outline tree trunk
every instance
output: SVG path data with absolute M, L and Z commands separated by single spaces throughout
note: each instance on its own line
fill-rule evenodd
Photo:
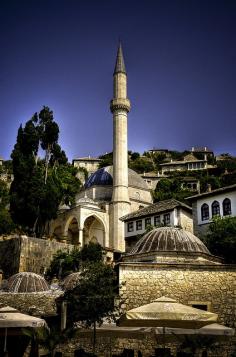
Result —
M 95 351 L 96 341 L 96 322 L 94 322 L 93 325 L 93 355 L 95 355 Z

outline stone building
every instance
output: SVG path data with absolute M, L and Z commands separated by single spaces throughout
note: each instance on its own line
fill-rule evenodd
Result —
M 193 216 L 193 226 L 194 232 L 197 236 L 201 236 L 206 234 L 213 217 L 216 216 L 226 217 L 229 216 L 236 216 L 236 184 L 221 188 L 207 192 L 189 197 L 188 200 L 192 202 Z
M 176 161 L 172 160 L 169 162 L 164 163 L 160 164 L 161 169 L 161 173 L 163 174 L 174 171 L 184 171 L 205 170 L 210 168 L 214 168 L 214 166 L 209 164 L 208 165 L 207 158 L 208 157 L 206 157 L 202 159 L 197 159 L 192 153 L 187 155 L 186 155 L 183 160 L 180 161 Z
M 121 219 L 125 224 L 125 233 L 126 251 L 130 250 L 140 237 L 141 235 L 145 233 L 146 229 L 151 226 L 155 226 L 154 227 L 163 225 L 168 226 L 178 226 L 190 232 L 194 231 L 193 230 L 192 211 L 191 207 L 175 199 L 170 199 L 158 202 L 122 217 Z
M 73 159 L 72 162 L 73 166 L 78 168 L 79 170 L 77 176 L 81 181 L 83 185 L 84 184 L 86 180 L 86 176 L 88 176 L 88 177 L 98 170 L 101 159 L 95 157 L 87 156 L 89 157 L 84 157 Z
M 110 104 L 110 108 L 113 115 L 113 166 L 109 166 L 95 171 L 88 179 L 85 183 L 84 188 L 77 196 L 75 205 L 72 207 L 61 207 L 57 219 L 51 222 L 50 229 L 50 235 L 58 239 L 81 245 L 90 241 L 97 241 L 105 248 L 121 251 L 125 251 L 124 224 L 119 218 L 125 215 L 136 210 L 141 206 L 144 207 L 152 203 L 152 196 L 149 188 L 142 178 L 132 170 L 128 169 L 127 140 L 127 116 L 130 109 L 130 102 L 127 96 L 127 77 L 121 45 L 119 45 L 113 79 L 113 98 Z M 91 170 L 97 165 L 97 161 L 92 163 L 90 159 Z M 78 163 L 78 159 L 74 164 Z
M 235 293 L 236 285 L 236 266 L 223 264 L 221 259 L 211 255 L 205 245 L 195 236 L 191 233 L 178 228 L 168 227 L 163 227 L 155 229 L 144 236 L 138 242 L 130 252 L 124 255 L 122 261 L 119 265 L 119 282 L 121 285 L 121 295 L 125 300 L 125 310 L 140 306 L 150 302 L 164 295 L 179 301 L 184 304 L 214 312 L 218 314 L 220 322 L 232 327 L 236 327 L 236 297 Z

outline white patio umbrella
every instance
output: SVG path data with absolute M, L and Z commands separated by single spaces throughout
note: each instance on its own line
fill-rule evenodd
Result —
M 42 319 L 28 315 L 19 312 L 15 309 L 9 306 L 4 307 L 0 308 L 0 329 L 3 328 L 5 329 L 4 350 L 5 353 L 7 351 L 6 346 L 7 348 L 7 332 L 8 328 L 16 328 L 31 327 L 35 328 L 39 327 L 46 326 L 46 322 Z
M 128 311 L 120 318 L 119 322 L 119 326 L 131 326 L 135 327 L 139 326 L 148 327 L 163 327 L 186 328 L 194 329 L 203 327 L 205 325 L 209 325 L 209 323 L 217 321 L 218 315 L 214 313 L 209 312 L 194 308 L 190 306 L 184 305 L 177 302 L 176 300 L 164 296 L 159 298 L 148 304 L 132 309 Z
M 198 329 L 194 329 L 174 328 L 165 328 L 165 334 L 168 335 L 201 335 L 222 336 L 233 336 L 235 332 L 233 328 L 230 328 L 220 324 L 216 323 L 213 323 L 202 327 Z M 154 328 L 146 328 L 145 331 L 148 332 L 154 332 L 158 335 L 162 335 L 163 333 L 163 328 L 161 327 L 158 327 Z

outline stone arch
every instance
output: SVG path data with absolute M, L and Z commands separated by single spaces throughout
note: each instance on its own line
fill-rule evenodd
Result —
M 58 226 L 55 226 L 53 230 L 51 236 L 52 234 L 52 237 L 56 239 L 58 241 L 60 241 L 62 239 L 63 235 L 63 229 L 61 225 L 56 225 Z
M 83 244 L 88 244 L 90 241 L 98 243 L 104 247 L 105 245 L 105 225 L 102 219 L 96 215 L 93 214 L 86 217 L 84 221 L 83 236 Z
M 65 225 L 64 232 L 64 237 L 66 237 L 68 243 L 75 244 L 75 245 L 79 243 L 79 226 L 77 218 L 73 215 L 74 216 L 70 216 Z

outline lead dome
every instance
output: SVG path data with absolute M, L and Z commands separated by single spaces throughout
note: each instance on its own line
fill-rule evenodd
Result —
M 32 293 L 49 291 L 50 289 L 45 279 L 41 276 L 35 273 L 31 272 L 22 272 L 14 275 L 9 278 L 8 281 L 6 289 L 8 292 L 15 293 Z
M 212 255 L 201 240 L 190 232 L 180 228 L 170 227 L 160 227 L 154 229 L 143 236 L 136 244 L 133 248 L 124 258 L 125 262 L 129 260 L 134 261 L 173 262 L 191 262 L 189 263 L 200 262 L 218 263 L 221 261 Z
M 94 186 L 112 186 L 113 182 L 113 165 L 105 167 L 99 169 L 89 177 L 84 186 L 86 189 L 91 187 Z M 134 187 L 139 189 L 143 189 L 147 190 L 149 188 L 148 187 L 146 183 L 136 172 L 131 169 L 128 169 L 128 184 L 130 187 Z

